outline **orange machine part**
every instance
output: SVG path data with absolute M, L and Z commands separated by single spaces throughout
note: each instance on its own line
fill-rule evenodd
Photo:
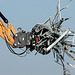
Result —
M 17 31 L 18 30 L 16 30 L 13 28 L 11 23 L 8 24 L 7 29 L 6 27 L 2 22 L 0 19 L 0 36 L 5 40 L 12 46 L 13 46 L 14 40 L 10 33 L 12 32 L 13 35 L 15 35 Z

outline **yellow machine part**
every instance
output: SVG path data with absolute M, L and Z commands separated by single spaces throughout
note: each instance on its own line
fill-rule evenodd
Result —
M 2 22 L 0 19 L 0 36 L 12 46 L 13 46 L 14 40 L 12 36 L 11 35 L 11 31 L 13 35 L 15 35 L 17 31 L 18 30 L 16 30 L 13 28 L 11 23 L 8 24 L 7 29 L 6 27 Z

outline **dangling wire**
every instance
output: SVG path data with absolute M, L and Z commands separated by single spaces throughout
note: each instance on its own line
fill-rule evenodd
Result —
M 75 61 L 75 58 L 71 55 L 64 49 L 63 50 L 71 59 Z
M 59 50 L 55 50 L 58 55 L 58 59 L 60 59 L 61 63 L 62 64 L 58 63 L 59 64 L 62 66 L 63 66 L 63 75 L 71 75 L 70 71 L 69 70 L 65 68 L 64 57 L 61 55 L 62 54 L 57 51 Z M 71 64 L 67 62 L 68 65 L 71 66 L 73 66 Z
M 22 54 L 26 53 L 27 50 L 26 50 L 21 53 L 16 53 L 11 47 L 7 41 L 6 44 L 11 53 L 15 54 L 16 55 L 24 55 Z
M 68 4 L 66 4 L 68 5 L 63 8 L 59 10 L 61 11 L 65 9 L 68 8 L 72 0 L 70 0 Z M 53 24 L 54 22 L 54 21 L 58 14 L 58 12 L 57 12 L 52 22 Z M 59 2 L 60 2 L 60 1 L 59 0 Z

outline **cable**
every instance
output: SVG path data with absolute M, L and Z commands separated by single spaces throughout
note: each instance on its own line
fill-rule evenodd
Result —
M 16 55 L 22 55 L 28 50 L 25 50 L 21 53 L 16 53 L 11 47 L 7 41 L 6 40 L 6 44 L 10 52 Z

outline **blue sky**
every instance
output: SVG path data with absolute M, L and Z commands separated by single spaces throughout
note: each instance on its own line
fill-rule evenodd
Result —
M 14 55 L 11 53 L 10 52 L 6 46 L 5 42 L 1 37 L 0 40 L 0 75 L 63 75 L 63 71 L 61 66 L 54 62 L 54 60 L 52 52 L 49 54 L 45 56 L 42 55 L 38 53 L 39 54 L 35 55 L 35 51 L 29 54 L 25 57 L 19 57 L 15 55 Z M 0 0 L 0 10 L 6 17 L 9 20 L 10 24 L 11 22 L 13 26 L 16 30 L 18 27 L 22 27 L 23 30 L 30 31 L 32 27 L 34 27 L 35 24 L 44 22 L 48 17 L 52 16 L 52 18 L 53 18 L 56 12 L 56 5 L 58 1 L 59 0 Z M 71 30 L 75 31 L 75 0 L 73 0 L 71 4 L 68 9 L 67 9 L 63 11 L 62 12 L 62 17 L 71 17 L 71 19 L 63 23 L 63 28 L 66 29 L 70 28 Z M 69 0 L 61 0 L 61 7 L 63 7 L 67 4 Z M 75 75 L 75 69 L 72 68 L 66 65 L 69 69 L 70 70 L 72 75 Z M 66 57 L 66 61 L 67 60 L 73 63 L 74 65 L 73 61 Z

